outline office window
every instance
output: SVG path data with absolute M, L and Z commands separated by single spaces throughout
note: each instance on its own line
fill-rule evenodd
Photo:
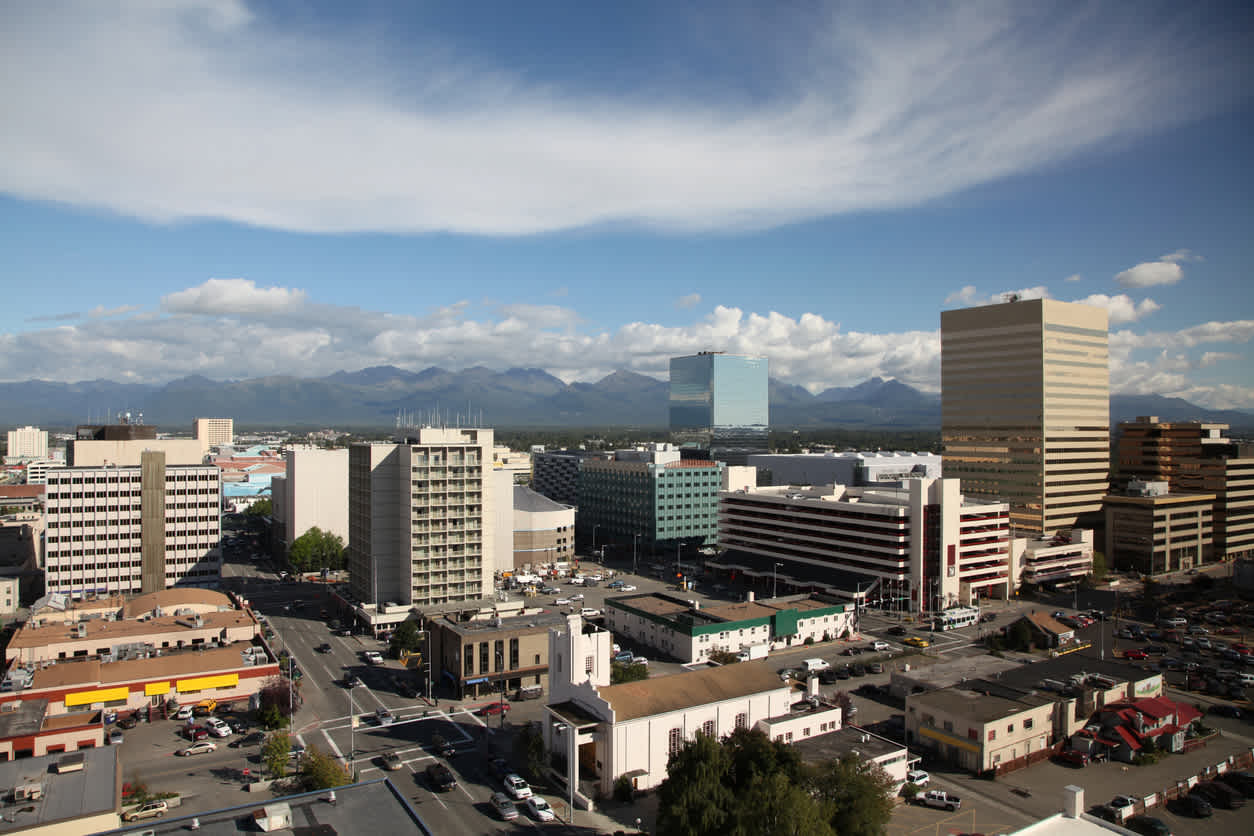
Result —
M 1034 725 L 1034 721 L 1030 718 L 1026 718 L 1023 722 L 1023 726 L 1025 730 L 1031 730 Z

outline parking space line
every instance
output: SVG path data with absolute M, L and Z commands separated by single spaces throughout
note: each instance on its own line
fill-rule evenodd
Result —
M 342 760 L 346 760 L 343 754 L 325 728 L 319 729 L 334 753 L 337 759 Z

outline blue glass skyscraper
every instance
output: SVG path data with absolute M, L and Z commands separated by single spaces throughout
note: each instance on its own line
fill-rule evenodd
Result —
M 702 451 L 711 459 L 735 465 L 744 465 L 749 454 L 768 452 L 769 410 L 768 363 L 767 358 L 725 354 L 721 352 L 702 352 L 696 355 L 672 358 L 670 362 L 670 428 L 674 442 Z

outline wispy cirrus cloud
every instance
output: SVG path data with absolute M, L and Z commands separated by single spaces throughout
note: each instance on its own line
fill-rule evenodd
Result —
M 908 14 L 885 13 L 873 4 L 796 5 L 778 19 L 790 37 L 719 30 L 745 53 L 744 72 L 766 64 L 779 68 L 775 82 L 757 98 L 737 94 L 742 79 L 728 78 L 719 96 L 664 85 L 631 93 L 520 73 L 495 63 L 485 44 L 441 41 L 406 28 L 404 45 L 373 42 L 384 26 L 351 19 L 335 39 L 316 26 L 279 26 L 244 0 L 100 3 L 68 2 L 9 5 L 0 14 L 0 50 L 7 56 L 0 94 L 7 129 L 0 134 L 0 191 L 16 197 L 100 208 L 158 223 L 205 218 L 304 232 L 443 232 L 512 237 L 616 222 L 678 231 L 763 228 L 826 215 L 918 205 L 982 183 L 1021 173 L 1206 114 L 1243 90 L 1250 59 L 1239 36 L 1197 29 L 1186 11 L 1149 21 L 1139 5 L 1068 6 L 973 2 L 911 6 Z
M 692 308 L 700 304 L 702 297 L 700 293 L 692 293 L 681 297 L 675 301 L 676 308 L 685 309 Z

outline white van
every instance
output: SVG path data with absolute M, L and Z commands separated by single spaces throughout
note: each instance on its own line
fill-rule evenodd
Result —
M 1248 673 L 1240 673 L 1238 679 L 1239 683 L 1244 687 L 1254 686 L 1254 674 Z
M 805 659 L 802 664 L 803 670 L 808 673 L 816 673 L 831 668 L 830 664 L 825 660 L 820 658 Z

